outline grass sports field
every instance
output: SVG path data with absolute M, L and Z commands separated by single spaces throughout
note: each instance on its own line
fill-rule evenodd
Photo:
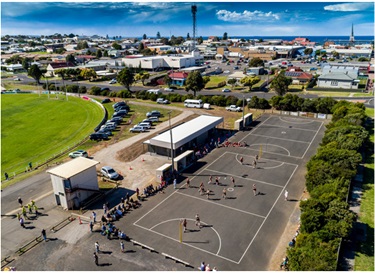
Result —
M 47 95 L 27 94 L 9 94 L 1 96 L 1 130 L 1 160 L 2 178 L 5 171 L 10 175 L 25 170 L 29 162 L 32 162 L 34 166 L 57 154 L 76 143 L 91 133 L 101 120 L 103 116 L 103 110 L 94 103 L 79 98 L 71 97 L 66 101 L 64 95 L 57 99 L 53 95 L 49 100 Z

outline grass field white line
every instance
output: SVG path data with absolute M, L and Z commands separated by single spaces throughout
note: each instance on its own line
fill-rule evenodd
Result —
M 251 245 L 257 236 L 262 227 L 270 214 L 283 193 L 286 187 L 290 181 L 298 167 L 298 165 L 297 165 L 294 170 L 292 174 L 290 176 L 287 182 L 283 188 L 283 189 L 280 193 L 278 197 L 275 201 L 273 205 L 264 219 L 262 223 L 255 234 L 245 251 L 239 261 L 240 264 L 243 258 L 246 254 Z
M 321 124 L 319 128 L 313 138 L 308 146 L 305 151 L 302 157 L 303 159 L 309 149 L 311 145 L 315 139 L 317 135 L 321 129 L 321 128 L 323 124 L 323 122 L 321 122 Z
M 270 115 L 266 120 L 260 123 L 260 125 L 258 125 L 255 127 L 252 128 L 254 129 L 250 131 L 249 134 L 248 134 L 242 138 L 239 142 L 244 142 L 242 141 L 246 138 L 259 128 L 261 124 L 265 122 L 272 117 Z
M 267 135 L 251 134 L 254 136 L 258 136 L 264 138 L 275 139 L 284 141 L 295 142 L 307 144 L 311 143 L 309 142 L 303 141 L 293 140 L 284 138 L 272 137 Z
M 231 176 L 242 179 L 249 181 L 251 181 L 259 183 L 268 185 L 277 187 L 282 188 L 283 186 L 278 185 L 270 183 L 263 181 L 258 180 L 249 178 L 243 178 L 245 177 L 235 175 L 222 172 L 214 170 L 208 169 L 207 170 L 211 172 L 215 172 L 220 174 L 224 174 L 230 176 Z
M 152 230 L 156 227 L 162 224 L 173 221 L 181 221 L 181 218 L 174 218 L 176 219 L 171 219 L 164 221 L 161 222 L 157 224 L 150 228 L 150 230 Z M 215 232 L 217 236 L 219 241 L 219 245 L 218 250 L 216 254 L 220 254 L 218 253 L 220 252 L 222 243 L 221 242 L 221 238 L 218 232 L 217 232 L 212 226 L 208 228 L 210 228 Z M 195 219 L 189 218 L 183 218 L 190 221 L 195 222 Z M 204 225 L 208 225 L 209 224 L 202 221 L 200 222 L 204 224 Z
M 274 162 L 282 163 L 290 165 L 297 166 L 297 164 L 290 163 L 282 161 L 281 161 L 270 159 L 261 158 L 263 159 Z M 225 154 L 229 153 L 230 154 L 238 155 L 240 153 L 237 153 L 228 151 L 226 152 L 225 153 Z M 248 156 L 250 155 L 244 154 L 242 155 L 247 156 Z M 264 150 L 263 153 L 265 152 Z M 252 157 L 251 155 L 250 157 Z
M 191 245 L 187 243 L 182 242 L 182 244 L 183 244 L 201 251 L 212 255 L 226 260 L 236 264 L 240 264 L 238 263 L 240 262 L 234 261 L 226 257 L 213 253 L 195 246 Z M 180 241 L 176 239 L 165 235 L 165 234 L 160 233 L 153 230 L 151 230 L 140 225 L 136 224 L 134 224 L 134 225 L 146 230 L 154 233 L 166 238 L 170 239 L 174 241 L 178 242 Z
M 183 195 L 192 198 L 197 199 L 201 201 L 213 204 L 219 206 L 224 207 L 228 209 L 233 210 L 250 215 L 262 218 L 266 217 L 261 215 L 260 215 L 245 211 L 221 204 L 205 199 L 190 195 L 183 193 L 182 193 L 178 191 L 177 193 L 181 195 Z
M 284 162 L 280 163 L 279 165 L 271 167 L 263 167 L 260 169 L 272 169 L 280 167 L 285 164 L 284 163 Z M 238 157 L 238 153 L 236 156 L 236 160 L 238 163 L 241 163 L 239 159 L 237 157 Z M 243 165 L 244 167 L 253 168 L 253 166 L 249 165 Z M 251 155 L 250 157 L 252 157 Z
M 145 214 L 135 222 L 132 224 L 134 225 L 143 218 L 154 210 L 160 205 L 168 199 L 174 194 L 177 192 L 175 191 L 173 192 L 167 197 L 153 208 Z M 222 155 L 221 155 L 210 164 L 206 167 L 208 167 L 214 163 L 221 158 Z M 198 175 L 202 172 L 204 171 L 204 169 L 199 172 L 198 172 L 197 176 Z M 196 175 L 192 178 L 193 179 Z M 184 186 L 186 184 L 185 182 Z

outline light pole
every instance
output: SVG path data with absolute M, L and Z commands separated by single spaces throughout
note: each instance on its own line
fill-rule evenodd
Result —
M 243 128 L 243 132 L 245 128 L 245 126 L 244 114 L 245 108 L 245 97 L 243 94 L 243 105 L 242 114 Z
M 172 164 L 171 173 L 173 176 L 174 166 L 174 158 L 173 141 L 172 135 L 171 120 L 171 112 L 173 111 L 169 111 L 168 114 L 169 118 L 169 122 L 170 138 L 170 142 L 171 148 L 170 146 L 171 152 L 171 156 Z

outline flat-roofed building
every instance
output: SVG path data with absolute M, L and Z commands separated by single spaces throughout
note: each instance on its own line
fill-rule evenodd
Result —
M 219 117 L 203 115 L 192 120 L 182 124 L 176 127 L 172 128 L 172 140 L 173 152 L 174 156 L 177 156 L 188 150 L 193 150 L 197 147 L 206 144 L 206 141 L 210 138 L 214 131 L 216 127 L 224 121 L 223 117 Z M 159 155 L 170 156 L 171 154 L 171 145 L 170 130 L 168 130 L 144 142 L 149 152 L 159 154 Z

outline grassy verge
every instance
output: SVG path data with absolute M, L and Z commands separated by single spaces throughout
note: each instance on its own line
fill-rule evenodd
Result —
M 227 80 L 227 76 L 210 76 L 210 81 L 206 84 L 206 88 L 213 88 L 217 87 L 217 86 L 219 83 Z
M 367 229 L 366 234 L 366 241 L 359 244 L 358 250 L 355 257 L 355 271 L 374 271 L 374 148 L 374 128 L 372 124 L 371 128 L 368 128 L 370 135 L 370 140 L 369 147 L 366 154 L 365 163 L 364 179 L 363 188 L 363 194 L 362 198 L 359 218 L 359 222 L 365 224 Z M 367 115 L 373 118 L 374 116 L 374 109 L 367 108 L 366 111 Z

